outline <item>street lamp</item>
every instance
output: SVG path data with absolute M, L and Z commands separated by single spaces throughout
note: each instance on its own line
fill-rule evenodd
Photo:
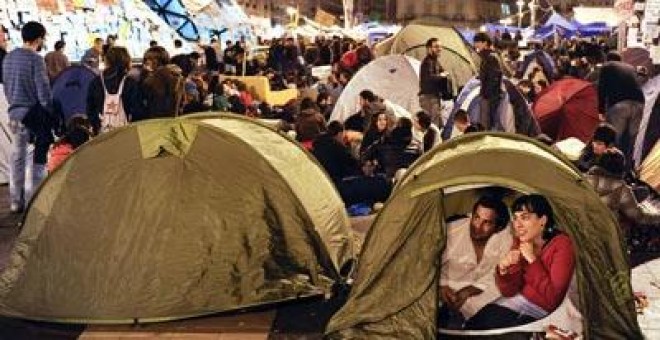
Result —
M 516 4 L 518 8 L 518 27 L 521 28 L 522 26 L 522 21 L 523 15 L 522 10 L 525 5 L 525 2 L 522 0 L 518 0 L 516 3 Z

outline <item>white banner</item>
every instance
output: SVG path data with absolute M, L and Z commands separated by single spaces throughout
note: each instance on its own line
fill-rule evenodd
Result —
M 634 13 L 634 4 L 633 0 L 616 0 L 614 4 L 614 8 L 617 13 L 618 14 L 621 21 L 625 21 L 631 17 Z

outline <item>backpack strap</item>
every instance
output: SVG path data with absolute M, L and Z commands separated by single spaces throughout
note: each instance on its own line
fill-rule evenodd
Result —
M 117 94 L 120 95 L 123 93 L 123 88 L 125 81 L 127 77 L 127 75 L 124 75 L 124 76 L 121 81 L 118 89 Z
M 104 92 L 105 96 L 108 96 L 109 94 L 109 93 L 106 86 L 104 81 L 104 77 L 103 74 L 100 74 L 99 76 L 101 80 L 101 82 Z

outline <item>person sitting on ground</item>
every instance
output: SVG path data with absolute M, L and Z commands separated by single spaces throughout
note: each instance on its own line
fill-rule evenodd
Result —
M 360 132 L 365 132 L 367 128 L 371 118 L 369 114 L 370 110 L 369 109 L 370 105 L 376 102 L 377 98 L 373 92 L 369 90 L 364 90 L 359 93 L 359 100 L 360 110 L 356 113 L 350 116 L 344 123 L 345 129 L 348 130 Z
M 464 134 L 474 133 L 477 132 L 481 132 L 485 131 L 485 129 L 482 124 L 478 123 L 472 123 L 466 128 L 465 129 Z
M 624 179 L 625 169 L 625 159 L 621 151 L 615 148 L 609 148 L 602 153 L 595 162 L 594 166 L 590 168 L 586 175 L 586 179 L 591 183 L 603 202 L 619 217 L 624 216 L 631 220 L 635 223 L 644 225 L 653 224 L 660 224 L 660 212 L 656 211 L 646 210 L 642 206 L 637 200 L 631 188 L 627 184 Z
M 66 132 L 62 138 L 54 144 L 49 152 L 47 168 L 49 175 L 57 168 L 79 147 L 91 138 L 91 127 L 87 119 L 81 116 L 72 117 Z
M 322 114 L 318 110 L 317 106 L 312 99 L 307 97 L 302 100 L 300 106 L 300 111 L 296 119 L 295 125 L 296 139 L 304 145 L 306 149 L 310 150 L 314 141 L 318 136 L 327 131 L 326 125 L 326 121 Z
M 495 282 L 503 296 L 485 306 L 475 315 L 466 322 L 464 329 L 473 330 L 484 330 L 519 326 L 538 320 L 547 316 L 559 307 L 565 297 L 575 270 L 575 248 L 569 236 L 558 229 L 550 203 L 544 196 L 536 194 L 520 196 L 513 204 L 512 209 L 513 213 L 512 218 L 515 236 L 511 249 L 501 260 L 496 268 Z
M 483 196 L 474 204 L 471 216 L 447 224 L 447 236 L 446 247 L 442 256 L 440 283 L 440 300 L 442 304 L 439 314 L 440 327 L 447 328 L 461 328 L 464 321 L 472 317 L 482 308 L 502 296 L 495 282 L 495 267 L 502 257 L 510 249 L 512 242 L 511 230 L 507 227 L 509 220 L 508 208 L 501 200 L 488 196 Z
M 398 170 L 408 168 L 419 156 L 418 149 L 412 146 L 412 131 L 413 125 L 411 120 L 402 116 L 397 122 L 397 125 L 385 139 L 383 143 L 376 146 L 371 154 L 366 156 L 366 159 L 375 160 L 377 173 L 384 173 L 388 179 L 392 179 Z
M 370 124 L 361 142 L 359 150 L 361 158 L 370 152 L 375 146 L 383 143 L 385 139 L 395 127 L 395 117 L 383 110 L 372 115 Z
M 419 111 L 415 116 L 413 120 L 415 130 L 423 134 L 421 147 L 422 152 L 427 152 L 442 142 L 441 133 L 439 128 L 433 123 L 430 115 L 423 111 Z
M 467 111 L 463 109 L 458 109 L 454 117 L 453 127 L 451 132 L 450 139 L 464 134 L 466 133 L 466 129 L 470 126 L 470 120 L 469 115 Z
M 594 165 L 595 165 L 599 157 L 608 149 L 613 148 L 616 140 L 616 135 L 617 133 L 613 126 L 607 123 L 600 123 L 596 129 L 590 142 L 584 148 L 577 163 L 577 167 L 583 172 L 588 171 Z

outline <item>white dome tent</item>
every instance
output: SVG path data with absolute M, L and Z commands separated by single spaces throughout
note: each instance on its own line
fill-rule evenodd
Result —
M 402 55 L 388 55 L 376 59 L 361 69 L 351 80 L 343 91 L 335 106 L 330 120 L 344 121 L 349 117 L 359 111 L 359 93 L 364 90 L 370 90 L 379 97 L 385 99 L 395 105 L 387 105 L 398 115 L 417 112 L 421 110 L 418 99 L 419 87 L 419 71 L 421 62 L 413 58 Z M 396 111 L 391 107 L 397 107 Z

